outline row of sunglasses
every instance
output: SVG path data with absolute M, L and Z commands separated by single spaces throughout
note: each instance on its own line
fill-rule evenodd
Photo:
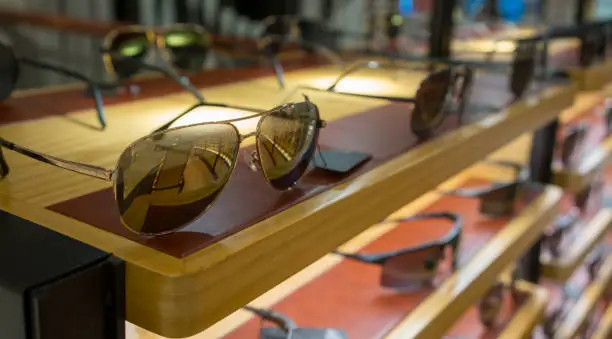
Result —
M 380 283 L 382 287 L 404 293 L 418 292 L 428 288 L 434 288 L 440 281 L 440 274 L 447 276 L 457 270 L 463 223 L 459 215 L 448 212 L 434 212 L 419 214 L 405 218 L 389 220 L 385 222 L 402 224 L 422 220 L 434 220 L 453 224 L 442 238 L 417 245 L 386 252 L 370 253 L 349 253 L 334 251 L 336 255 L 365 264 L 381 266 Z M 517 171 L 516 179 L 505 182 L 494 182 L 488 186 L 478 187 L 466 187 L 450 191 L 438 191 L 444 195 L 479 199 L 480 212 L 490 217 L 512 216 L 521 205 L 530 200 L 529 195 L 540 190 L 529 189 L 534 185 L 528 183 L 526 170 L 520 165 L 508 162 L 496 161 L 491 164 L 510 168 Z M 498 321 L 508 294 L 513 309 L 518 309 L 529 297 L 515 285 L 520 278 L 520 267 L 517 266 L 509 281 L 495 283 L 483 295 L 477 305 L 480 322 L 487 328 L 494 326 Z M 305 328 L 299 327 L 289 318 L 277 312 L 249 307 L 244 308 L 259 315 L 263 320 L 275 324 L 271 327 L 261 325 L 260 338 L 290 338 L 294 335 L 300 338 L 327 338 L 326 335 L 336 335 L 340 338 L 346 338 L 346 334 L 341 329 Z M 556 256 L 560 254 L 561 246 L 566 246 L 561 240 L 580 219 L 587 202 L 590 190 L 576 197 L 575 201 L 577 207 L 558 217 L 542 238 L 544 251 Z M 602 253 L 588 263 L 588 270 L 591 281 L 595 279 L 603 258 Z M 553 338 L 555 327 L 551 324 L 559 317 L 558 312 L 552 312 L 543 329 L 548 338 Z
M 71 161 L 40 153 L 0 138 L 0 146 L 52 165 L 110 182 L 114 185 L 115 196 L 122 223 L 130 230 L 142 236 L 157 236 L 177 231 L 194 221 L 212 205 L 227 183 L 237 163 L 241 141 L 250 136 L 256 137 L 256 150 L 249 160 L 253 168 L 260 168 L 269 185 L 279 190 L 291 189 L 305 173 L 317 151 L 319 131 L 325 126 L 317 106 L 306 97 L 304 101 L 286 103 L 267 111 L 248 107 L 206 102 L 200 92 L 178 73 L 201 63 L 212 48 L 211 37 L 202 27 L 189 24 L 177 24 L 157 30 L 150 30 L 140 26 L 130 26 L 111 32 L 104 40 L 101 50 L 108 71 L 122 80 L 145 68 L 161 71 L 188 89 L 198 100 L 197 104 L 187 109 L 150 134 L 135 141 L 122 152 L 116 166 L 112 169 Z M 430 138 L 449 114 L 454 113 L 461 117 L 469 99 L 474 75 L 471 67 L 450 62 L 438 64 L 422 82 L 414 97 L 400 98 L 337 91 L 336 86 L 345 78 L 361 68 L 400 68 L 402 63 L 394 62 L 359 61 L 346 68 L 329 88 L 297 87 L 305 89 L 412 103 L 411 130 L 419 139 Z M 21 65 L 28 65 L 58 72 L 87 82 L 93 95 L 100 124 L 106 126 L 102 100 L 101 89 L 119 87 L 119 82 L 104 83 L 96 82 L 73 70 L 16 55 L 10 46 L 0 45 L 0 58 L 5 78 L 4 87 L 0 88 L 0 98 L 7 98 L 15 87 Z M 198 109 L 208 107 L 226 107 L 250 113 L 245 117 L 173 127 L 178 120 Z M 519 45 L 516 60 L 511 85 L 517 99 L 525 91 L 533 73 L 533 50 L 527 45 Z M 266 37 L 259 42 L 260 49 L 274 54 L 286 43 L 293 42 L 294 28 L 290 23 L 273 21 L 268 27 Z M 253 133 L 241 134 L 234 123 L 259 117 L 257 128 Z M 156 48 L 171 67 L 156 66 L 146 62 L 145 56 Z M 9 174 L 9 166 L 2 155 L 0 159 L 0 175 L 5 176 Z M 280 85 L 284 84 L 282 69 L 276 68 Z M 431 69 L 429 65 L 422 64 L 422 69 Z

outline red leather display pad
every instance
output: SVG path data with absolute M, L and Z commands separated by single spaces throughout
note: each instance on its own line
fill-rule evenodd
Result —
M 385 289 L 379 286 L 380 267 L 347 260 L 343 261 L 294 292 L 272 307 L 276 311 L 286 314 L 303 327 L 328 327 L 345 329 L 350 339 L 369 339 L 382 338 L 433 291 L 431 287 L 420 291 L 403 293 Z M 478 200 L 458 197 L 442 197 L 420 212 L 420 213 L 446 211 L 460 214 L 464 220 L 459 264 L 465 263 L 508 222 L 508 218 L 488 218 L 478 213 Z M 402 224 L 372 242 L 363 248 L 362 253 L 372 253 L 392 250 L 436 240 L 445 235 L 452 226 L 449 222 L 434 220 L 424 220 Z M 253 319 L 225 337 L 228 339 L 256 338 L 259 327 L 259 319 Z M 537 197 L 541 189 L 532 187 L 527 189 L 524 196 L 527 203 Z M 480 180 L 469 180 L 464 186 L 482 185 L 488 182 Z

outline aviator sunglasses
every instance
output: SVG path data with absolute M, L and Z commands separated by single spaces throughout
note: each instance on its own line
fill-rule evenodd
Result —
M 122 152 L 115 167 L 110 169 L 63 159 L 34 151 L 0 138 L 0 146 L 49 164 L 85 175 L 112 182 L 121 220 L 125 227 L 141 236 L 158 236 L 179 230 L 198 218 L 213 204 L 227 183 L 236 165 L 241 142 L 252 135 L 257 139 L 252 159 L 261 170 L 267 182 L 275 189 L 286 190 L 294 186 L 306 171 L 317 147 L 319 131 L 326 124 L 320 119 L 318 107 L 305 98 L 302 102 L 284 104 L 264 112 L 257 112 L 244 117 L 169 128 L 176 118 L 150 134 L 135 141 Z M 242 135 L 233 123 L 259 117 L 256 131 Z M 9 172 L 9 167 L 0 149 L 0 176 L 5 177 Z M 223 104 L 200 103 L 190 108 L 182 115 L 204 106 L 231 107 Z
M 572 232 L 576 224 L 580 221 L 580 216 L 577 210 L 573 209 L 571 211 L 563 215 L 557 216 L 552 226 L 552 229 L 544 234 L 542 238 L 542 246 L 553 258 L 557 259 L 562 255 L 561 250 L 569 246 L 562 246 L 565 240 Z
M 397 62 L 359 61 L 350 66 L 340 74 L 332 84 L 326 88 L 319 88 L 301 85 L 297 86 L 287 98 L 292 97 L 297 90 L 306 90 L 333 93 L 349 96 L 386 100 L 414 104 L 411 116 L 411 132 L 420 139 L 430 138 L 443 123 L 448 114 L 456 114 L 460 124 L 463 119 L 463 115 L 472 90 L 474 74 L 472 69 L 461 65 L 447 66 L 429 73 L 422 81 L 414 97 L 400 97 L 336 91 L 343 79 L 361 69 L 381 69 L 386 68 L 399 69 Z
M 413 290 L 432 285 L 437 274 L 438 268 L 447 255 L 447 248 L 452 256 L 451 270 L 455 271 L 457 267 L 458 253 L 461 238 L 462 222 L 461 216 L 447 212 L 420 214 L 405 218 L 389 220 L 384 222 L 403 223 L 420 220 L 437 219 L 452 222 L 454 226 L 445 236 L 437 240 L 389 252 L 368 254 L 352 253 L 346 253 L 338 251 L 332 252 L 346 258 L 369 264 L 374 264 L 382 267 L 380 282 L 381 286 L 392 289 L 401 290 Z
M 130 78 L 141 70 L 146 69 L 160 72 L 173 79 L 189 91 L 201 101 L 204 100 L 196 89 L 192 86 L 187 78 L 177 74 L 175 70 L 184 71 L 196 71 L 202 68 L 212 51 L 212 42 L 211 35 L 201 26 L 194 24 L 184 24 L 180 23 L 153 29 L 138 25 L 125 26 L 111 31 L 104 38 L 101 49 L 105 67 L 108 73 L 115 78 L 123 79 Z M 157 52 L 165 63 L 171 66 L 170 69 L 147 63 L 145 60 L 151 51 Z
M 329 328 L 306 328 L 298 327 L 294 321 L 285 315 L 275 311 L 267 309 L 262 309 L 244 305 L 243 309 L 253 313 L 261 318 L 261 323 L 259 335 L 259 339 L 349 339 L 344 330 Z M 266 326 L 265 321 L 275 325 L 273 326 Z
M 17 82 L 21 73 L 21 67 L 26 66 L 49 71 L 65 76 L 82 81 L 88 84 L 92 96 L 95 104 L 98 122 L 102 128 L 106 127 L 103 105 L 103 101 L 100 88 L 117 87 L 112 84 L 104 84 L 98 83 L 85 75 L 79 72 L 65 67 L 44 62 L 25 57 L 17 57 L 12 47 L 4 44 L 0 43 L 0 102 L 9 98 L 17 86 Z
M 490 287 L 478 303 L 478 310 L 480 322 L 486 327 L 489 328 L 493 327 L 498 320 L 505 301 L 504 295 L 508 292 L 512 303 L 512 308 L 516 310 L 525 302 L 528 297 L 528 294 L 520 290 L 517 286 L 518 281 L 517 270 L 514 270 L 510 277 L 510 281 L 499 281 Z

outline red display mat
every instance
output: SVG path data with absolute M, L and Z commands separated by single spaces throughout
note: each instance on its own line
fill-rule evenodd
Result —
M 181 258 L 189 255 L 213 243 L 217 242 L 258 222 L 291 207 L 296 204 L 370 170 L 418 146 L 420 142 L 410 131 L 410 117 L 412 105 L 404 103 L 395 103 L 372 109 L 329 122 L 326 128 L 322 130 L 319 142 L 322 147 L 356 151 L 372 155 L 372 159 L 349 175 L 341 176 L 321 171 L 308 172 L 295 188 L 286 192 L 280 192 L 273 189 L 265 182 L 261 173 L 253 173 L 240 157 L 234 174 L 214 205 L 200 218 L 182 230 L 165 236 L 154 238 L 142 238 L 122 226 L 112 192 L 110 188 L 65 201 L 48 207 L 51 210 L 121 236 L 170 255 Z M 485 105 L 497 100 L 502 103 L 510 101 L 510 94 L 505 90 L 507 78 L 503 75 L 486 73 L 477 78 L 472 102 Z M 437 137 L 460 127 L 456 115 L 450 115 L 435 135 Z M 469 115 L 484 116 L 478 112 L 465 112 L 465 121 L 473 122 Z
M 345 329 L 350 339 L 367 339 L 382 338 L 434 290 L 427 288 L 416 292 L 402 293 L 385 289 L 379 286 L 380 267 L 343 259 L 340 263 L 294 292 L 272 307 L 276 311 L 286 314 L 303 327 L 328 327 Z M 506 224 L 511 218 L 487 218 L 478 212 L 479 203 L 477 199 L 454 197 L 442 197 L 419 213 L 446 211 L 460 214 L 464 220 L 459 264 L 464 264 Z M 399 225 L 363 248 L 362 253 L 372 253 L 392 250 L 436 240 L 447 234 L 453 224 L 438 220 L 422 220 Z M 253 319 L 225 337 L 229 339 L 255 338 L 259 327 L 259 320 Z M 531 187 L 525 190 L 525 203 L 532 201 L 542 192 L 541 188 Z M 487 185 L 488 181 L 478 180 L 468 180 L 464 186 Z

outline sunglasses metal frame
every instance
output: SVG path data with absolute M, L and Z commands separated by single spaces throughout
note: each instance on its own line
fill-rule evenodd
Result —
M 223 104 L 201 103 L 194 105 L 178 117 L 165 124 L 150 134 L 142 137 L 134 141 L 124 149 L 121 153 L 122 154 L 140 142 L 145 139 L 163 135 L 168 132 L 197 126 L 222 124 L 231 126 L 235 131 L 239 138 L 237 143 L 242 143 L 246 138 L 253 137 L 259 137 L 260 125 L 262 121 L 260 118 L 255 131 L 247 134 L 240 134 L 239 130 L 233 123 L 250 119 L 264 117 L 279 111 L 290 109 L 296 105 L 303 104 L 311 105 L 316 112 L 316 130 L 312 142 L 317 144 L 319 130 L 326 126 L 325 121 L 321 120 L 317 106 L 312 103 L 306 96 L 305 101 L 297 103 L 284 104 L 267 111 L 257 111 L 253 114 L 242 117 L 209 122 L 205 122 L 170 128 L 169 126 L 182 116 L 199 107 L 235 107 Z M 19 145 L 2 138 L 0 138 L 0 177 L 3 178 L 9 174 L 10 169 L 2 150 L 4 148 L 11 150 L 36 160 L 77 173 L 104 180 L 113 183 L 113 187 L 116 196 L 116 182 L 119 165 L 119 160 L 112 169 L 79 162 L 72 161 L 41 153 Z M 187 224 L 168 231 L 154 233 L 136 232 L 130 226 L 124 225 L 127 229 L 141 236 L 159 236 L 175 232 L 189 225 Z M 223 186 L 229 181 L 237 163 L 238 156 L 235 153 L 233 163 L 227 179 Z M 199 215 L 201 215 L 214 204 L 216 197 L 206 208 L 201 211 Z M 267 182 L 271 182 L 264 170 L 262 172 Z M 255 111 L 249 108 L 238 107 L 240 109 Z M 236 153 L 240 151 L 239 147 L 236 147 Z
M 203 27 L 197 24 L 183 23 L 179 23 L 156 28 L 150 28 L 140 25 L 129 25 L 118 28 L 111 31 L 104 37 L 100 50 L 102 54 L 104 66 L 108 74 L 116 81 L 120 78 L 112 61 L 113 58 L 122 58 L 127 61 L 130 58 L 122 55 L 117 52 L 112 51 L 112 44 L 115 38 L 121 34 L 132 33 L 142 33 L 146 38 L 149 46 L 149 50 L 154 46 L 166 65 L 171 65 L 171 58 L 163 38 L 164 34 L 172 29 L 179 28 L 189 28 L 205 37 L 206 41 L 212 41 L 211 34 Z M 200 93 L 189 81 L 186 77 L 178 75 L 174 67 L 167 68 L 148 63 L 143 60 L 131 60 L 137 63 L 142 69 L 146 69 L 158 72 L 172 79 L 186 89 L 200 101 L 204 101 L 204 97 Z
M 373 264 L 383 266 L 385 261 L 393 257 L 411 253 L 426 249 L 438 247 L 443 250 L 450 245 L 453 251 L 452 265 L 452 269 L 456 270 L 458 261 L 457 254 L 461 240 L 461 235 L 463 224 L 462 217 L 456 214 L 448 212 L 435 212 L 419 214 L 410 217 L 395 219 L 385 220 L 384 223 L 400 223 L 431 219 L 441 219 L 448 220 L 454 223 L 450 231 L 443 237 L 439 239 L 414 246 L 407 247 L 392 251 L 371 254 L 351 253 L 342 252 L 337 250 L 331 252 L 345 258 L 368 264 Z

